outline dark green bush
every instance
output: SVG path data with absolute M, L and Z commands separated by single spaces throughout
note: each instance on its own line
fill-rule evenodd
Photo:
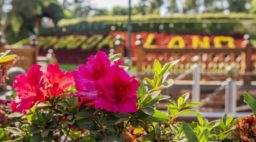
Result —
M 162 32 L 166 33 L 187 34 L 246 34 L 244 33 L 254 34 L 256 30 L 249 27 L 252 27 L 256 24 L 256 16 L 247 14 L 237 14 L 232 14 L 227 15 L 221 14 L 213 14 L 191 15 L 172 15 L 169 17 L 161 17 L 152 15 L 146 16 L 133 16 L 132 21 L 132 28 L 133 32 Z M 40 32 L 41 35 L 63 35 L 77 33 L 81 34 L 100 33 L 106 33 L 112 31 L 127 31 L 127 16 L 100 16 L 98 17 L 94 17 L 83 19 L 66 19 L 62 20 L 57 24 L 60 26 L 53 28 L 41 29 Z

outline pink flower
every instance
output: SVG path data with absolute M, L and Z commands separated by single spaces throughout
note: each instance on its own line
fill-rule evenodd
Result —
M 136 104 L 137 100 L 137 90 L 139 86 L 139 82 L 133 77 L 130 77 L 123 69 L 118 67 L 119 66 L 113 66 L 105 77 L 98 81 L 97 86 L 98 84 L 98 88 L 99 94 L 96 100 L 95 101 L 95 107 L 98 108 L 104 109 L 108 111 L 115 112 L 124 113 L 137 112 L 137 108 Z
M 134 77 L 130 77 L 127 72 L 123 69 L 119 67 L 120 61 L 111 64 L 109 59 L 107 55 L 103 52 L 98 52 L 95 56 L 91 56 L 88 60 L 87 64 L 79 67 L 77 71 L 74 71 L 74 75 L 76 86 L 77 91 L 78 89 L 77 96 L 82 98 L 82 100 L 90 100 L 90 103 L 93 104 L 97 108 L 103 109 L 108 111 L 115 112 L 123 113 L 136 112 L 137 110 L 136 104 L 137 98 L 136 92 L 138 88 L 139 84 Z
M 46 86 L 49 91 L 47 92 L 50 94 L 46 94 L 50 97 L 53 96 L 58 96 L 63 94 L 65 90 L 69 88 L 70 86 L 74 85 L 74 79 L 72 73 L 68 72 L 67 73 L 60 70 L 59 66 L 57 65 L 48 65 L 47 70 L 47 71 L 44 75 L 44 77 L 47 83 L 47 86 Z
M 74 80 L 71 74 L 72 73 L 66 73 L 60 70 L 58 65 L 50 65 L 47 67 L 47 71 L 48 72 L 44 73 L 39 69 L 42 68 L 38 65 L 33 65 L 29 70 L 27 74 L 19 75 L 16 79 L 13 84 L 14 89 L 17 91 L 18 101 L 12 101 L 11 104 L 11 109 L 16 112 L 24 112 L 29 109 L 34 105 L 38 103 L 47 101 L 50 97 L 53 97 L 63 95 L 65 90 L 69 88 L 70 86 L 74 84 Z
M 11 109 L 16 112 L 22 112 L 32 107 L 35 103 L 45 101 L 45 95 L 46 91 L 44 90 L 44 86 L 45 84 L 43 78 L 42 79 L 43 74 L 40 70 L 40 66 L 38 65 L 33 65 L 28 71 L 28 73 L 26 74 L 19 75 L 16 79 L 13 84 L 14 89 L 17 91 L 17 95 L 19 99 L 19 101 L 18 102 L 12 101 L 11 104 Z
M 77 94 L 77 96 L 81 96 L 85 97 L 89 99 L 95 99 L 98 93 L 98 91 L 96 88 L 96 82 L 103 77 L 107 75 L 107 71 L 108 72 L 111 65 L 110 61 L 109 61 L 108 57 L 104 52 L 100 51 L 94 56 L 90 56 L 87 61 L 86 65 L 83 65 L 79 66 L 78 70 L 74 71 L 75 85 L 77 90 L 79 90 Z

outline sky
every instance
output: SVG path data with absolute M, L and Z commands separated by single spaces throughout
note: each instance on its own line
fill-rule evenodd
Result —
M 128 6 L 128 0 L 91 0 L 91 5 L 92 3 L 93 7 L 98 8 L 103 8 L 110 9 L 114 7 L 115 6 L 129 7 Z M 138 3 L 140 1 L 138 0 L 130 0 L 132 1 L 132 5 L 134 5 Z M 58 0 L 61 2 L 64 0 Z M 67 0 L 70 1 L 75 1 L 73 0 Z
M 128 0 L 90 0 L 91 4 L 94 8 L 98 8 L 107 9 L 109 10 L 116 6 L 127 7 L 128 7 Z M 164 0 L 164 4 L 165 3 L 160 9 L 160 16 L 166 16 L 168 11 L 167 12 L 167 7 L 166 2 L 167 4 L 168 0 Z M 183 9 L 182 7 L 182 3 L 186 2 L 184 1 L 186 0 L 176 0 L 178 8 L 179 9 Z M 140 0 L 131 0 L 132 4 L 132 6 L 137 5 L 138 5 L 138 4 Z M 61 2 L 63 2 L 63 0 L 58 0 Z M 75 1 L 73 0 L 66 0 L 69 1 Z
M 95 7 L 99 8 L 103 8 L 110 9 L 115 6 L 129 7 L 128 6 L 128 0 L 91 0 L 91 2 Z M 134 5 L 138 3 L 140 1 L 138 0 L 130 0 L 132 1 L 132 5 Z

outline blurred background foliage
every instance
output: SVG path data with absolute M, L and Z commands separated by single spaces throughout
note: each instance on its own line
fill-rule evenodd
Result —
M 234 13 L 235 14 L 224 15 L 220 13 L 216 13 L 212 14 L 188 15 L 174 15 L 170 17 L 161 17 L 158 15 L 144 15 L 146 16 L 138 15 L 134 15 L 132 18 L 132 32 L 159 32 L 163 33 L 184 34 L 222 34 L 226 35 L 251 34 L 253 35 L 256 31 L 256 29 L 250 27 L 255 27 L 256 23 L 256 16 L 252 14 Z M 112 31 L 127 31 L 127 16 L 94 16 L 94 17 L 69 19 L 63 19 L 58 22 L 58 26 L 50 28 L 40 28 L 40 35 L 62 35 L 77 34 L 100 33 L 108 33 Z
M 98 32 L 96 29 L 101 29 L 99 32 L 103 31 L 107 32 L 114 27 L 114 30 L 126 30 L 126 23 L 128 11 L 127 7 L 116 6 L 111 9 L 97 8 L 92 4 L 93 0 L 0 0 L 0 30 L 3 32 L 8 43 L 13 43 L 25 38 L 32 34 L 53 34 L 59 32 L 82 31 L 82 33 L 88 32 L 91 27 L 95 27 L 95 31 L 91 32 Z M 219 35 L 220 31 L 229 34 L 243 33 L 252 32 L 249 34 L 255 34 L 251 27 L 255 25 L 256 4 L 256 0 L 139 0 L 139 2 L 132 7 L 133 23 L 134 21 L 133 30 L 135 31 L 139 31 L 141 24 L 144 28 L 143 31 L 168 32 L 176 31 L 178 33 L 184 31 L 194 33 L 200 33 L 211 34 L 215 32 Z M 172 28 L 172 29 L 166 30 L 167 27 Z M 160 25 L 164 23 L 164 27 Z M 187 28 L 186 27 L 192 28 L 191 30 Z
M 62 6 L 55 0 L 13 0 L 9 2 L 11 9 L 6 13 L 2 16 L 5 18 L 3 30 L 8 41 L 11 42 L 16 41 L 28 36 L 33 33 L 37 31 L 38 31 L 39 27 L 41 27 L 41 22 L 43 17 L 49 17 L 53 22 L 55 25 L 61 19 L 65 17 L 64 10 Z

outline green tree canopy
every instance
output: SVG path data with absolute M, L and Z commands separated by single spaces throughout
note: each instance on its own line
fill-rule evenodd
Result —
M 57 0 L 12 0 L 11 2 L 12 8 L 7 14 L 5 33 L 6 37 L 9 42 L 13 42 L 15 41 L 23 38 L 29 36 L 30 33 L 35 33 L 37 30 L 41 25 L 41 20 L 43 17 L 47 17 L 51 18 L 54 22 L 55 23 L 61 19 L 65 17 L 63 7 L 59 4 Z

